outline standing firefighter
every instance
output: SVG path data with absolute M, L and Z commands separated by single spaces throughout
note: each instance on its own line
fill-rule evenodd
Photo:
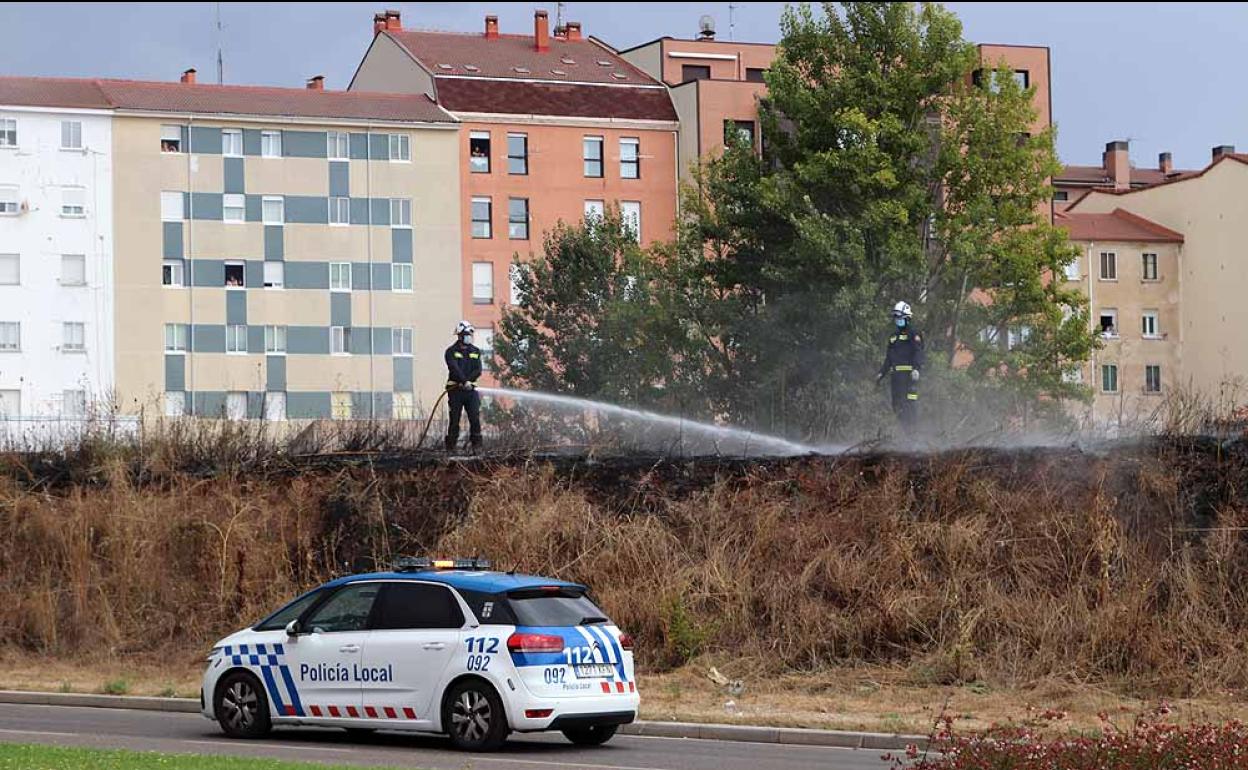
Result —
M 475 328 L 466 321 L 460 321 L 455 330 L 457 340 L 445 351 L 445 361 L 448 369 L 447 394 L 449 410 L 449 420 L 445 446 L 448 451 L 454 451 L 459 440 L 461 413 L 466 410 L 470 427 L 470 443 L 475 450 L 482 445 L 480 414 L 480 395 L 476 390 L 476 381 L 482 373 L 481 352 L 472 343 Z
M 917 422 L 917 386 L 925 359 L 922 336 L 913 328 L 911 307 L 905 301 L 896 303 L 892 311 L 895 327 L 890 337 L 884 362 L 880 370 L 877 381 L 889 376 L 892 408 L 906 433 L 913 432 Z

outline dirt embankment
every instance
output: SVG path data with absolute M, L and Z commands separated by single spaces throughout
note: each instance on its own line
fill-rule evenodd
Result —
M 1154 443 L 1096 453 L 1058 449 L 750 461 L 518 459 L 446 464 L 391 456 L 377 461 L 241 464 L 211 473 L 114 453 L 64 458 L 10 456 L 0 469 L 0 635 L 9 649 L 66 661 L 100 655 L 195 657 L 217 637 L 257 618 L 293 594 L 334 574 L 374 566 L 402 553 L 482 554 L 502 566 L 589 582 L 612 617 L 638 637 L 644 668 L 659 672 L 705 655 L 747 661 L 751 671 L 776 675 L 846 665 L 888 666 L 916 684 L 978 681 L 1005 688 L 1046 679 L 1088 683 L 1136 694 L 1192 695 L 1248 686 L 1245 632 L 1248 628 L 1248 447 L 1193 441 Z

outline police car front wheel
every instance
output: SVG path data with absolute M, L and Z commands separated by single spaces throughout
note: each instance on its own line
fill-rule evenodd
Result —
M 253 675 L 239 671 L 226 676 L 217 687 L 214 702 L 214 714 L 222 730 L 230 737 L 243 738 L 260 738 L 271 730 L 271 721 L 266 694 Z
M 457 685 L 448 693 L 444 708 L 444 726 L 456 748 L 477 751 L 488 751 L 500 747 L 506 740 L 509 730 L 506 716 L 501 699 L 490 684 L 477 680 L 468 680 Z

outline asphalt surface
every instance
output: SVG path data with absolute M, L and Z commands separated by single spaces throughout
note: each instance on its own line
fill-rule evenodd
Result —
M 335 764 L 456 770 L 540 770 L 544 768 L 580 768 L 622 770 L 792 770 L 811 768 L 834 770 L 887 770 L 889 764 L 881 760 L 879 751 L 617 735 L 607 746 L 588 748 L 575 747 L 556 734 L 517 735 L 498 753 L 469 754 L 452 750 L 445 738 L 392 732 L 356 738 L 341 730 L 310 728 L 277 729 L 265 740 L 245 741 L 224 738 L 214 723 L 196 714 L 52 706 L 0 704 L 0 742 L 25 742 L 80 747 L 277 758 Z

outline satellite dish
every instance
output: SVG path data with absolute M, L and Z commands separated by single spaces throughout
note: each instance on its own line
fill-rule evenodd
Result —
M 700 37 L 708 39 L 713 39 L 715 35 L 715 23 L 714 18 L 710 15 L 702 15 L 699 20 Z

